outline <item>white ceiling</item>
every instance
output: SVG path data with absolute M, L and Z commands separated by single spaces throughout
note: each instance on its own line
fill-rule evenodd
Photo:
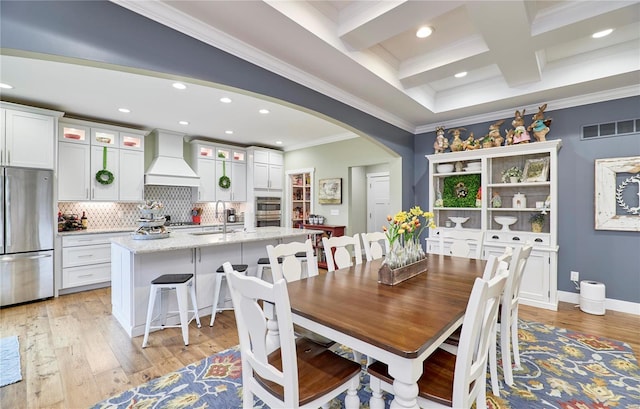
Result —
M 568 106 L 640 94 L 640 1 L 281 1 L 140 1 L 114 0 L 115 3 L 316 90 L 411 132 L 431 131 L 438 125 L 465 124 L 501 118 L 523 108 L 533 114 L 537 105 L 549 103 L 548 111 Z M 39 66 L 32 70 L 14 57 L 2 56 L 2 82 L 21 76 L 27 91 L 16 88 L 10 92 L 57 106 L 62 110 L 117 122 L 169 129 L 241 143 L 261 143 L 274 146 L 275 139 L 283 140 L 285 149 L 351 136 L 349 130 L 264 100 L 234 94 L 234 104 L 217 104 L 218 97 L 229 92 L 194 83 L 180 94 L 167 86 L 170 80 L 88 67 L 59 67 L 59 78 L 67 87 L 39 83 Z M 414 32 L 420 25 L 431 25 L 435 31 L 429 38 L 417 39 Z M 591 33 L 613 27 L 613 34 L 600 39 L 591 39 Z M 273 115 L 253 117 L 256 108 L 268 105 Z M 114 110 L 125 104 L 133 109 L 126 119 Z M 174 122 L 182 118 L 190 121 L 189 129 L 177 127 Z M 467 70 L 468 76 L 456 80 L 454 73 Z M 223 133 L 225 129 L 235 129 L 232 139 Z M 92 81 L 78 88 L 84 77 Z M 266 120 L 275 122 L 271 128 L 265 125 Z M 70 78 L 67 69 L 76 70 Z

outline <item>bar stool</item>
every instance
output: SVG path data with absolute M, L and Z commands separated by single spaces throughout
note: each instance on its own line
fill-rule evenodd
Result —
M 262 257 L 264 258 L 259 258 L 257 262 L 257 270 L 256 277 L 260 279 L 263 279 L 263 274 L 265 269 L 271 269 L 270 265 L 270 261 L 268 257 Z M 282 259 L 280 256 L 278 259 L 278 263 L 282 263 Z M 306 253 L 304 256 L 306 257 Z M 273 281 L 272 279 L 271 282 Z
M 221 288 L 222 279 L 226 278 L 224 271 L 223 266 L 220 266 L 216 271 L 217 274 L 214 291 L 214 296 L 213 300 L 211 318 L 210 323 L 210 327 L 214 325 L 215 315 L 219 311 L 218 306 L 219 299 Z M 248 270 L 248 265 L 243 264 L 231 265 L 235 271 L 246 274 L 247 268 Z
M 188 330 L 188 326 L 195 317 L 198 327 L 201 327 L 197 305 L 195 287 L 193 282 L 194 274 L 167 274 L 158 277 L 151 282 L 146 323 L 142 347 L 145 348 L 147 345 L 150 329 L 164 328 L 181 327 L 184 344 L 189 345 Z M 175 290 L 177 299 L 178 311 L 167 311 L 166 303 L 162 302 L 162 293 L 167 290 Z M 153 318 L 153 312 L 158 291 L 161 291 L 161 325 L 157 326 L 150 325 L 157 317 Z M 180 322 L 178 325 L 166 325 L 166 316 L 168 312 L 179 312 Z M 188 295 L 187 297 L 188 287 L 190 291 L 193 310 L 189 310 Z M 188 312 L 194 313 L 191 319 L 188 319 Z

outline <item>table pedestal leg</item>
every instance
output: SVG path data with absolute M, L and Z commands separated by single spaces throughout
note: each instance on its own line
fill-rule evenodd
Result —
M 419 389 L 417 383 L 410 384 L 399 381 L 396 378 L 393 383 L 393 388 L 395 397 L 390 406 L 391 409 L 409 408 L 414 409 L 419 409 L 417 402 L 417 397 Z
M 275 309 L 273 304 L 265 302 L 263 306 L 264 311 L 267 318 L 267 329 L 266 342 L 267 354 L 271 353 L 277 349 L 280 348 L 279 333 L 277 321 L 277 317 L 275 313 Z

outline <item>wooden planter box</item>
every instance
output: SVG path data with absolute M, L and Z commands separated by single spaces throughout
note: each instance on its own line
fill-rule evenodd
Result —
M 387 285 L 395 285 L 411 278 L 417 275 L 427 271 L 427 260 L 426 258 L 416 262 L 393 270 L 386 264 L 382 265 L 378 272 L 378 282 Z

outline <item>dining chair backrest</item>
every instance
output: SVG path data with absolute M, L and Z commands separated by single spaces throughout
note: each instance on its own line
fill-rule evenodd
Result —
M 323 236 L 322 240 L 327 264 L 327 271 L 331 272 L 341 268 L 345 268 L 353 265 L 355 260 L 355 265 L 362 264 L 362 256 L 360 238 L 358 234 L 351 236 L 335 236 L 328 238 Z M 350 248 L 354 249 L 351 251 L 348 249 Z
M 525 245 L 517 248 L 513 251 L 512 262 L 509 269 L 509 275 L 504 294 L 503 303 L 507 303 L 511 308 L 519 302 L 519 294 L 524 272 L 527 262 L 532 250 L 532 245 L 526 243 Z
M 472 404 L 479 397 L 484 400 L 486 385 L 486 371 L 491 342 L 494 342 L 493 331 L 497 318 L 500 301 L 507 280 L 508 270 L 507 262 L 499 262 L 495 276 L 489 281 L 477 278 L 474 284 L 467 306 L 462 328 L 455 366 L 454 374 L 452 408 L 470 408 Z
M 296 351 L 293 330 L 292 318 L 286 282 L 283 278 L 274 279 L 274 285 L 254 277 L 247 277 L 235 271 L 228 262 L 223 264 L 227 277 L 235 311 L 242 359 L 242 368 L 243 386 L 266 402 L 264 395 L 268 393 L 261 384 L 266 380 L 277 384 L 284 388 L 285 402 L 298 402 L 299 393 L 298 388 Z M 273 304 L 277 318 L 282 365 L 281 369 L 275 367 L 269 362 L 268 357 L 270 353 L 267 346 L 267 326 L 268 318 L 259 302 L 264 302 Z
M 345 403 L 347 408 L 356 408 L 360 406 L 356 391 L 359 383 L 360 365 L 305 339 L 294 339 L 293 320 L 286 281 L 282 278 L 275 279 L 273 284 L 252 276 L 246 276 L 234 270 L 231 264 L 226 262 L 223 266 L 228 282 L 233 302 L 240 344 L 242 372 L 242 386 L 243 408 L 252 408 L 254 403 L 254 395 L 264 402 L 270 408 L 316 408 L 324 405 L 342 393 L 346 393 Z M 270 343 L 270 332 L 277 337 L 277 344 L 273 349 Z
M 499 262 L 505 262 L 509 266 L 512 259 L 512 249 L 509 247 L 507 247 L 504 253 L 499 256 L 491 255 L 487 259 L 483 273 L 482 279 L 489 280 L 495 276 L 498 270 Z
M 469 258 L 482 259 L 484 231 L 467 229 L 457 229 L 440 229 L 439 236 L 440 254 Z M 449 248 L 445 251 L 445 243 L 449 243 Z M 471 246 L 476 246 L 474 251 Z
M 308 239 L 304 242 L 297 242 L 283 243 L 276 246 L 270 245 L 266 246 L 274 283 L 282 277 L 288 282 L 296 281 L 301 279 L 306 268 L 307 277 L 311 277 L 319 274 L 317 264 L 315 261 L 314 251 L 311 239 Z M 307 255 L 304 260 L 295 254 L 303 252 Z
M 381 232 L 370 232 L 368 233 L 361 233 L 362 241 L 365 252 L 366 260 L 369 261 L 382 258 L 385 255 L 389 253 L 390 248 L 389 241 L 385 233 Z

